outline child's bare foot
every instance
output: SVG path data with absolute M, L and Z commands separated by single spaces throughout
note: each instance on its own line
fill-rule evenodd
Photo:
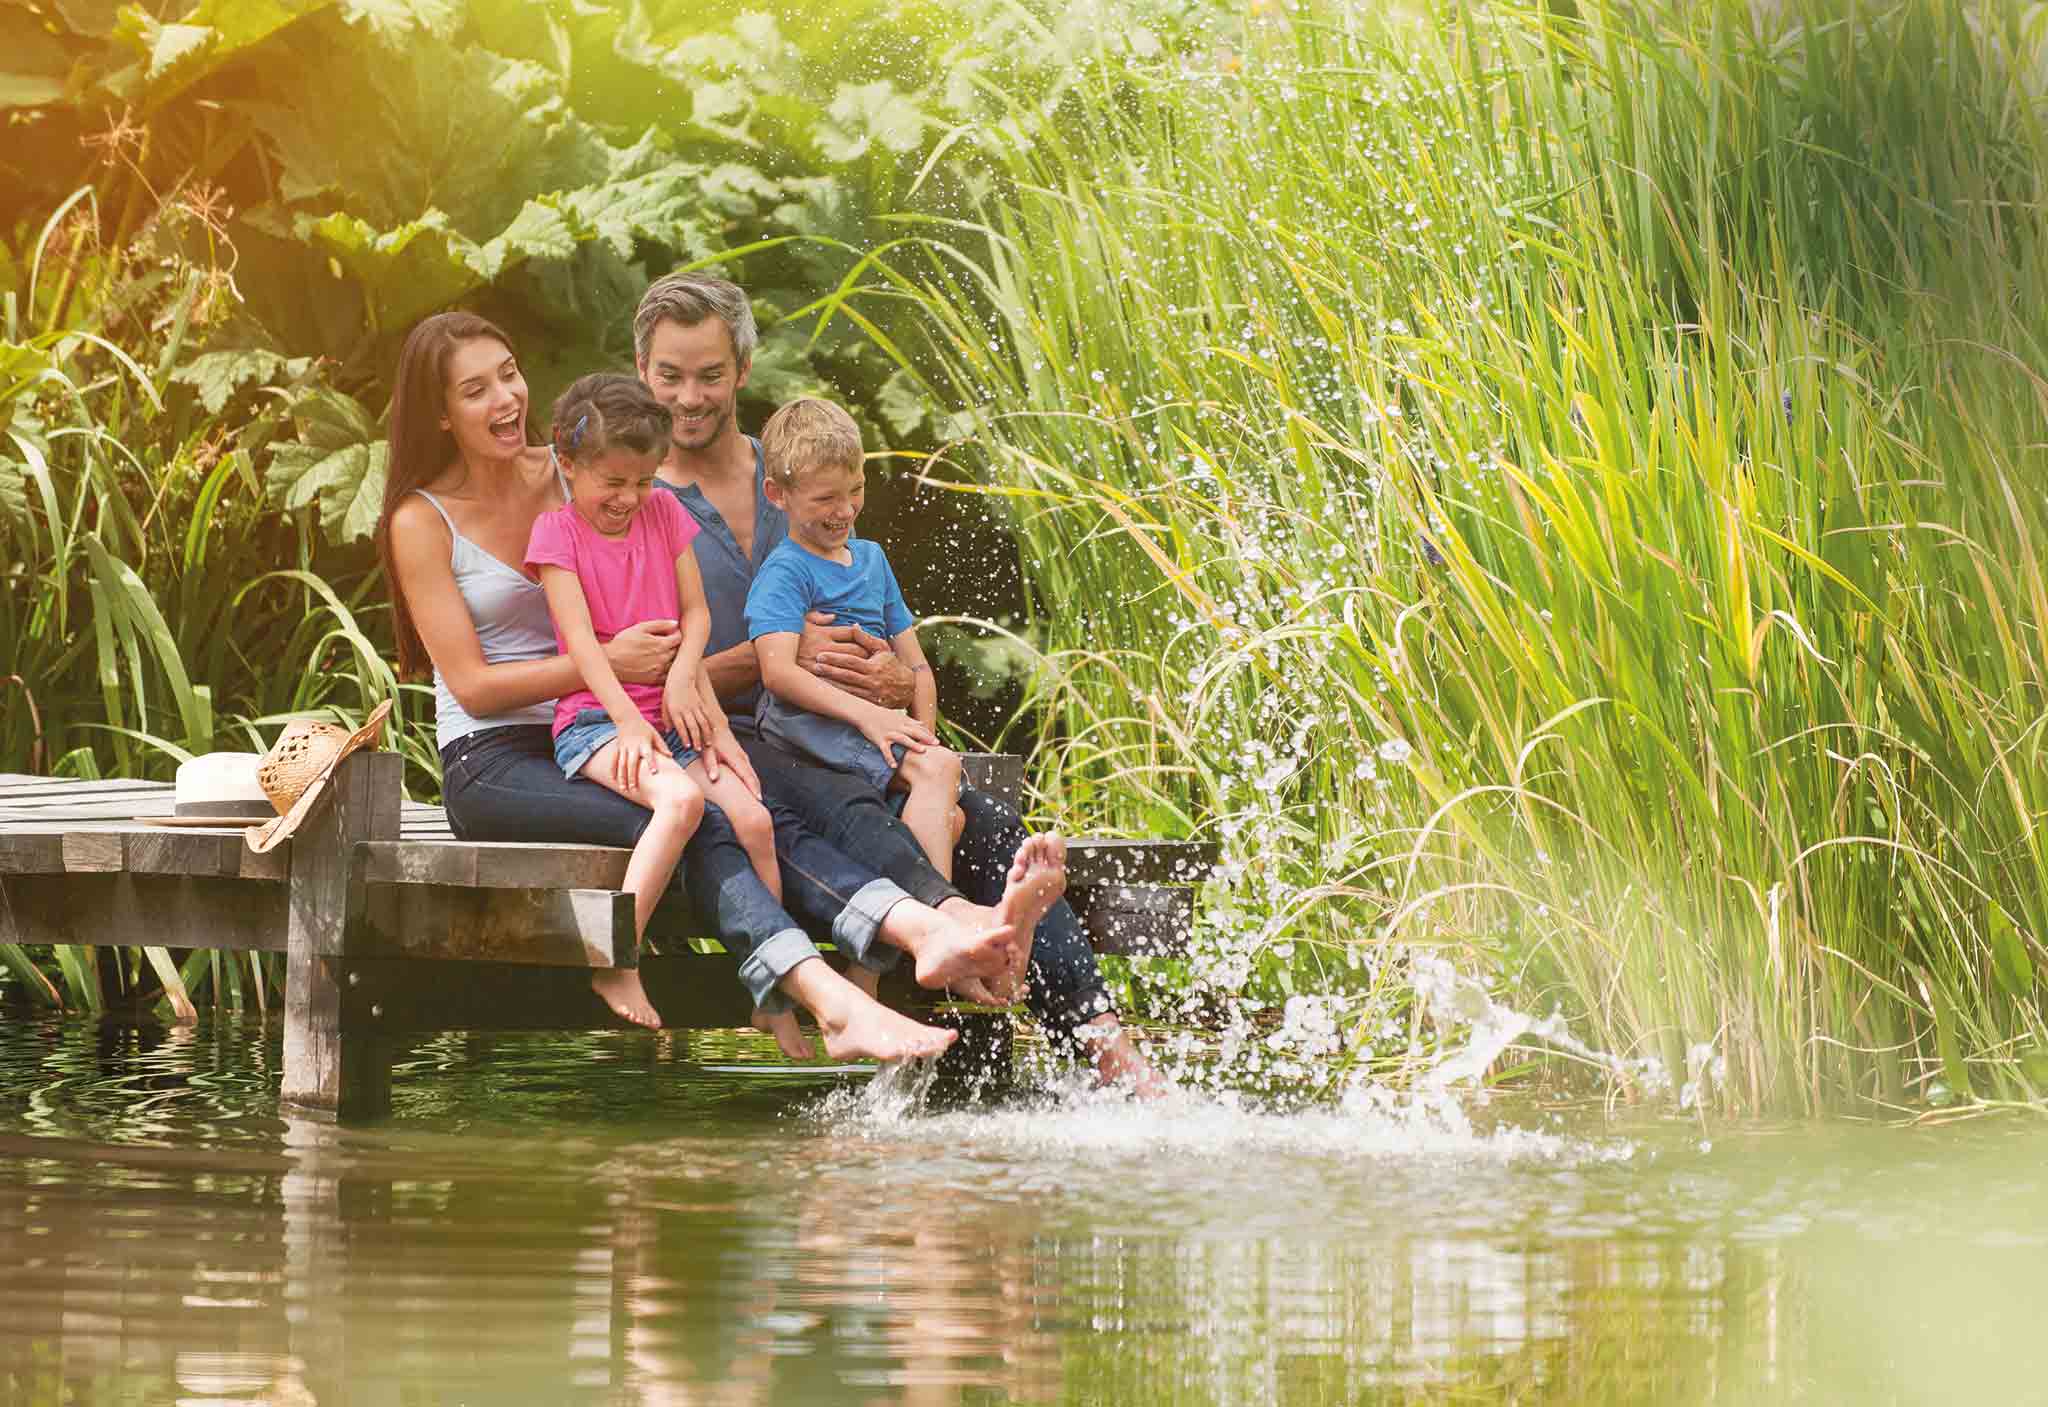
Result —
M 632 1023 L 647 1028 L 660 1028 L 661 1020 L 646 993 L 637 969 L 600 969 L 593 972 L 591 982 L 593 990 L 615 1014 Z
M 866 998 L 851 1000 L 828 1016 L 818 1013 L 828 1055 L 836 1060 L 865 1059 L 892 1061 L 937 1056 L 957 1038 L 957 1031 L 924 1025 Z
M 1066 890 L 1066 846 L 1063 838 L 1055 834 L 1029 836 L 1019 847 L 1011 867 L 1005 892 L 994 907 L 998 920 L 1015 926 L 1019 939 L 1012 945 L 1010 971 L 989 984 L 997 996 L 1014 1000 L 1022 991 L 1036 925 Z
M 1083 1025 L 1076 1034 L 1088 1052 L 1100 1085 L 1126 1087 L 1138 1098 L 1148 1100 L 1163 1098 L 1169 1091 L 1168 1083 L 1149 1063 L 1113 1014 L 1106 1014 Z
M 787 1011 L 771 1014 L 756 1008 L 751 1016 L 751 1025 L 756 1029 L 773 1036 L 780 1052 L 792 1060 L 809 1061 L 816 1058 L 815 1048 L 809 1038 L 802 1033 L 795 1011 Z

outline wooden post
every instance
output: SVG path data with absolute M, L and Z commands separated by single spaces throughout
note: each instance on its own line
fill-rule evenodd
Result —
M 391 1043 L 375 1029 L 344 1019 L 343 990 L 349 980 L 348 939 L 364 908 L 363 886 L 353 853 L 359 842 L 394 839 L 399 835 L 403 759 L 392 752 L 358 752 L 343 761 L 327 785 L 327 795 L 291 839 L 284 1070 L 281 1098 L 285 1104 L 347 1117 L 376 1117 L 388 1111 Z

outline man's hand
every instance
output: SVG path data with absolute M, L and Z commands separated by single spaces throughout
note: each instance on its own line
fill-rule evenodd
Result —
M 913 675 L 886 643 L 855 625 L 835 626 L 829 613 L 811 612 L 798 645 L 797 663 L 816 676 L 885 709 L 908 709 L 913 699 Z

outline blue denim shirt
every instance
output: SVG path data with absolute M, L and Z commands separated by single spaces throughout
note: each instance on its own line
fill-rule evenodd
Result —
M 703 530 L 693 542 L 712 621 L 704 653 L 707 657 L 749 641 L 744 605 L 755 574 L 770 552 L 787 538 L 787 514 L 770 503 L 765 494 L 765 462 L 760 442 L 750 437 L 756 460 L 755 519 L 751 560 L 741 552 L 732 530 L 697 486 L 679 487 L 660 479 L 656 482 L 675 495 Z M 751 732 L 754 709 L 760 692 L 758 684 L 742 694 L 721 699 L 736 734 Z

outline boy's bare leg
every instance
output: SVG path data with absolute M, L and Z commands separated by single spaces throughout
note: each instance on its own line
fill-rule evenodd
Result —
M 816 1048 L 803 1032 L 794 1010 L 770 1014 L 756 1007 L 751 1018 L 751 1023 L 754 1028 L 774 1037 L 778 1048 L 783 1055 L 794 1060 L 809 1061 L 816 1059 Z
M 1169 1087 L 1132 1040 L 1114 1014 L 1104 1014 L 1083 1025 L 1076 1033 L 1096 1072 L 1098 1084 L 1129 1088 L 1137 1097 L 1150 1100 L 1164 1097 Z
M 855 987 L 819 957 L 803 960 L 781 978 L 782 989 L 813 1014 L 823 1034 L 828 1055 L 834 1059 L 873 1059 L 887 1061 L 936 1056 L 957 1038 L 957 1032 L 923 1024 L 885 1008 Z
M 949 749 L 928 747 L 923 753 L 907 753 L 894 778 L 893 786 L 908 790 L 901 817 L 936 871 L 950 883 L 953 875 L 953 849 L 957 837 L 952 822 L 960 787 L 961 763 L 959 755 Z
M 610 762 L 618 744 L 615 738 L 598 749 L 580 770 L 582 775 L 649 809 L 653 815 L 630 857 L 623 888 L 635 896 L 636 936 L 641 937 L 686 845 L 701 819 L 704 798 L 694 781 L 670 759 L 657 758 L 643 770 L 639 783 L 629 788 L 614 781 Z M 658 1028 L 662 1022 L 643 986 L 637 969 L 599 969 L 592 973 L 592 989 L 618 1016 L 643 1027 Z

